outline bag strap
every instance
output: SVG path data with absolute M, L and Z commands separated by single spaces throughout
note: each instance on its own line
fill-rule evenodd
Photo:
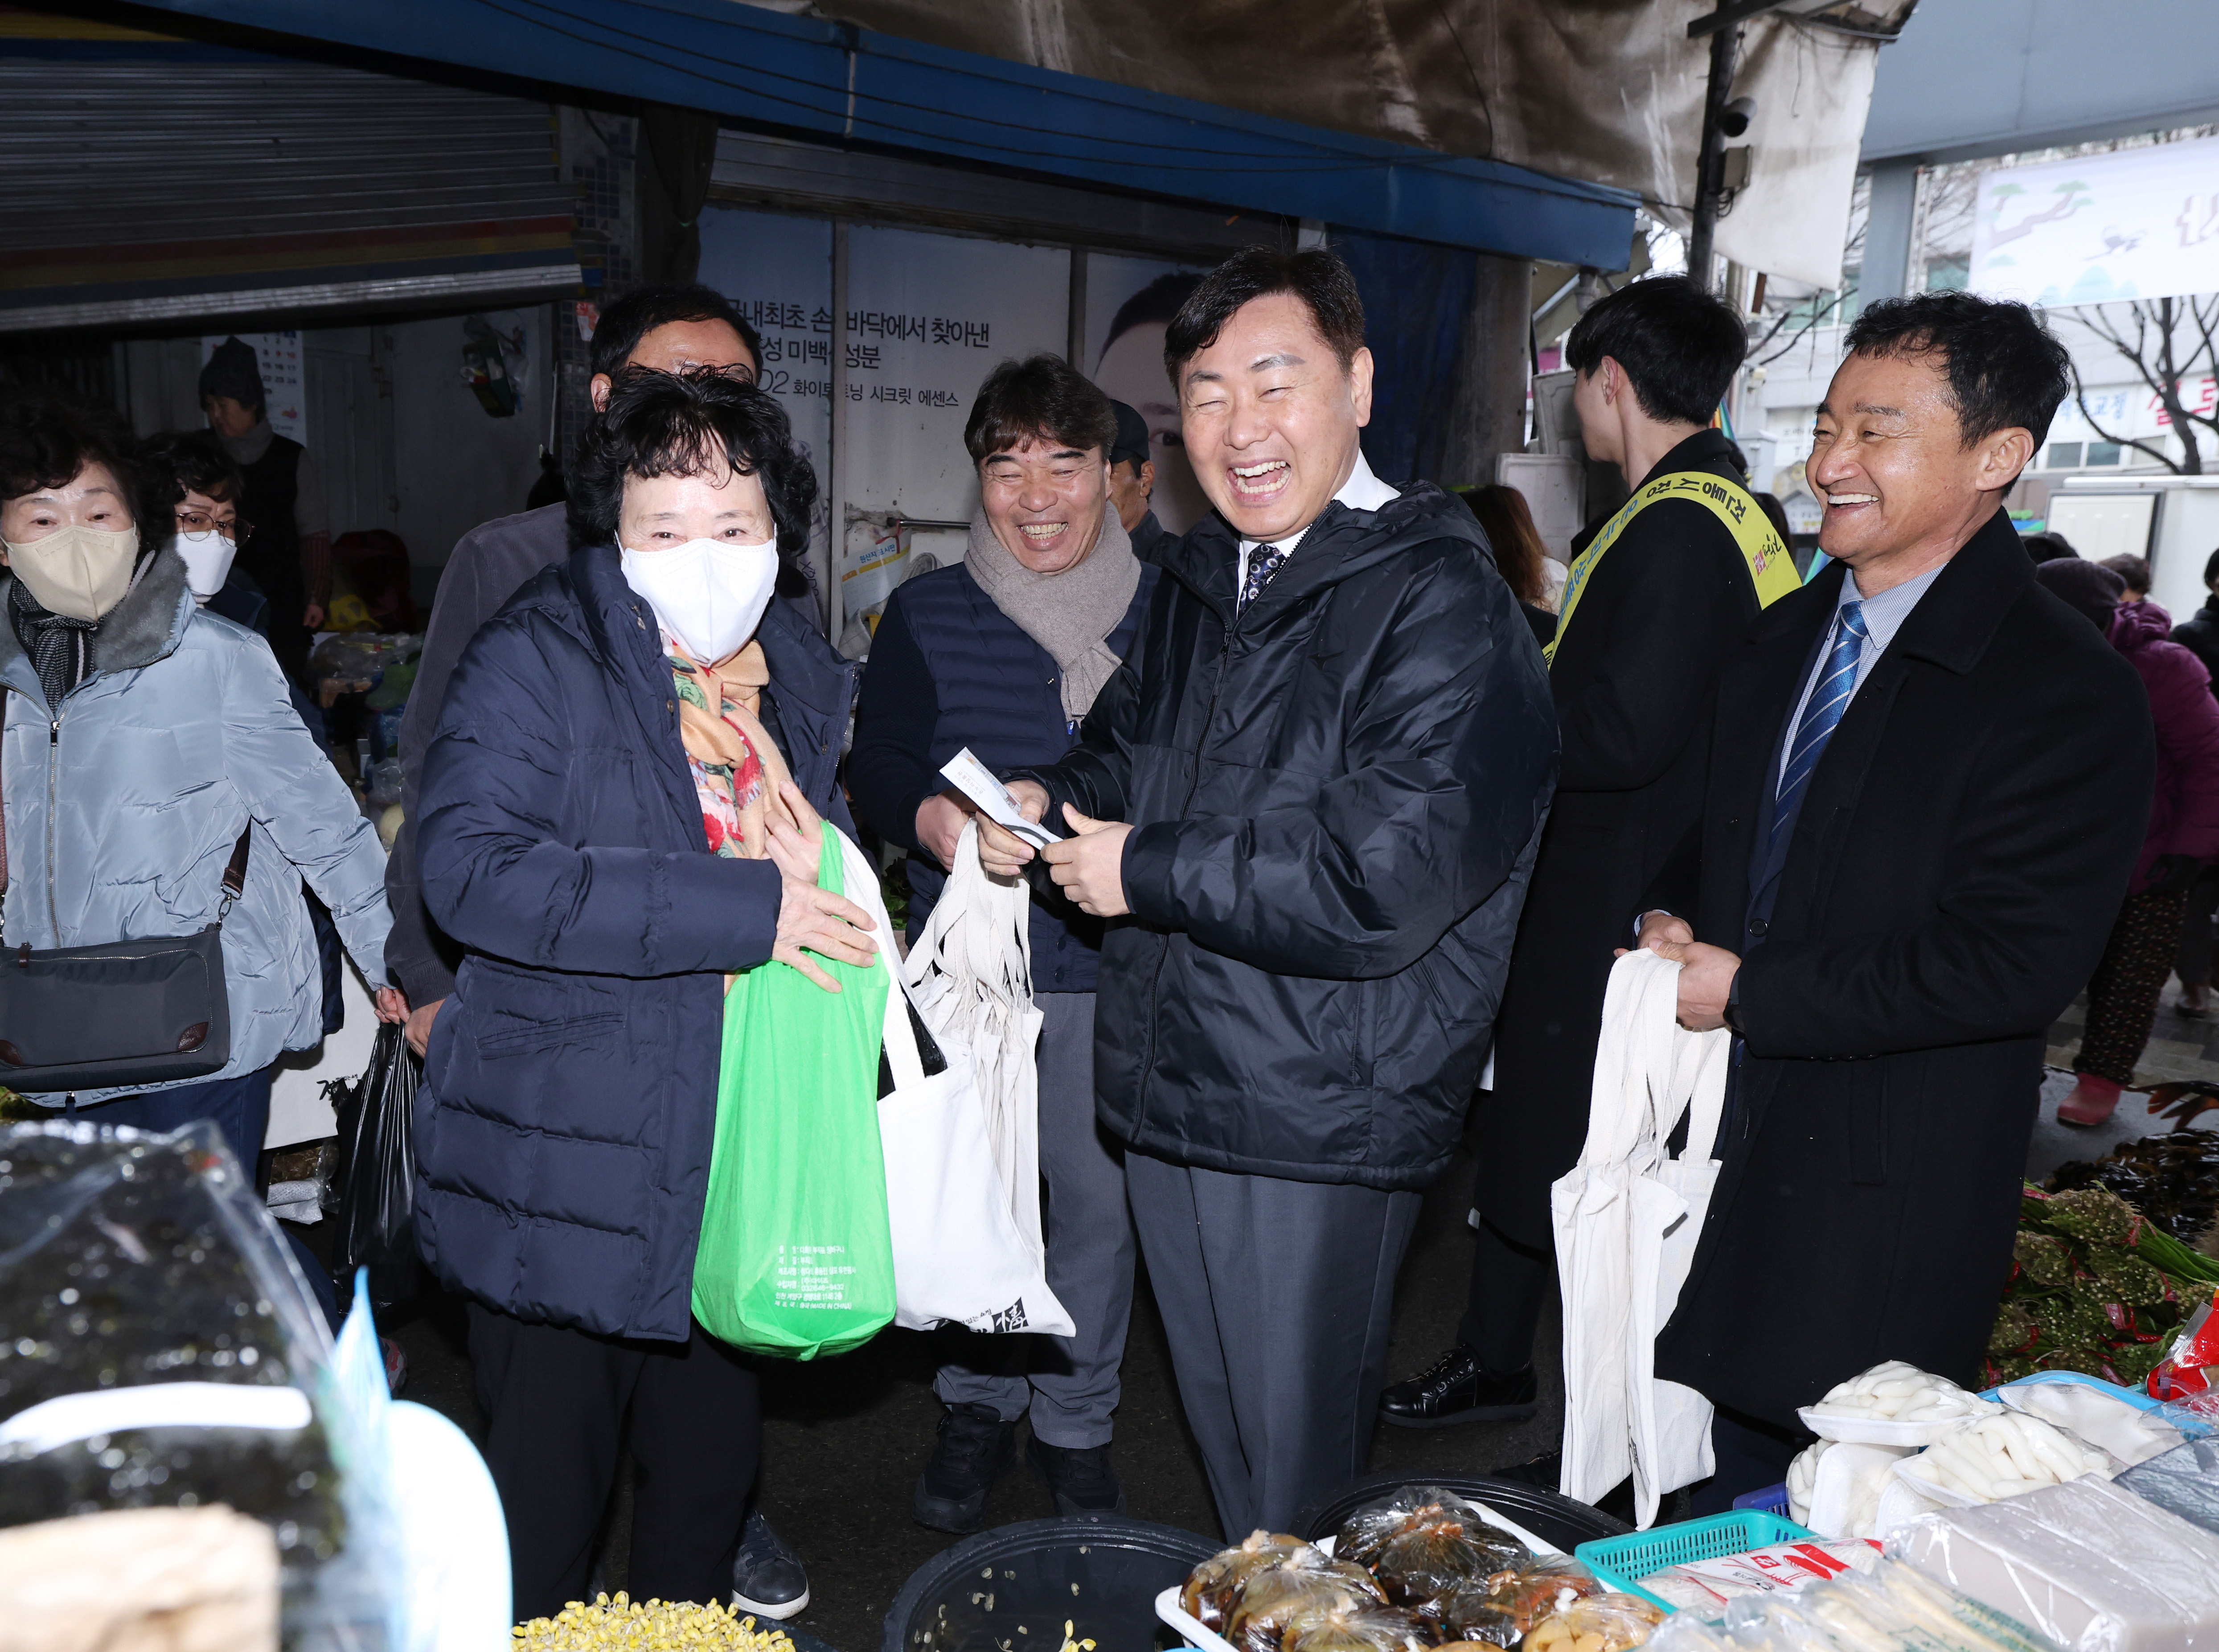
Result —
M 218 917 L 219 922 L 227 919 L 233 904 L 242 896 L 250 854 L 252 822 L 251 817 L 239 835 L 221 880 L 223 897 L 220 905 Z

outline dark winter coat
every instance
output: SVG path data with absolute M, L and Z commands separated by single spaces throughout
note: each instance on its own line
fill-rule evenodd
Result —
M 1096 703 L 1078 750 L 1032 776 L 1093 817 L 1133 823 L 1122 863 L 1132 920 L 1110 926 L 1097 996 L 1097 1111 L 1112 1133 L 1145 1152 L 1187 1164 L 1302 1181 L 1413 1189 L 1437 1176 L 1454 1148 L 1495 1013 L 1507 953 L 1554 776 L 1557 744 L 1538 648 L 1467 511 L 1420 483 L 1374 512 L 1330 504 L 1259 598 L 1236 620 L 1237 539 L 1215 515 L 1159 554 L 1164 569 L 1135 649 Z
M 432 1034 L 415 1115 L 419 1245 L 433 1272 L 451 1287 L 513 1316 L 609 1334 L 680 1341 L 689 1336 L 691 1281 L 708 1172 L 717 1092 L 725 973 L 758 966 L 771 955 L 781 890 L 775 864 L 712 854 L 681 736 L 671 677 L 653 612 L 624 581 L 616 549 L 587 549 L 531 581 L 471 642 L 457 668 L 424 763 L 420 854 L 426 898 L 438 925 L 469 949 Z M 855 673 L 784 603 L 773 603 L 758 632 L 772 673 L 765 716 L 803 792 L 836 824 L 851 825 L 834 779 Z
M 1689 828 L 1700 808 L 1703 738 L 1719 668 L 1759 611 L 1752 577 L 1732 536 L 1706 506 L 1669 498 L 1642 509 L 1600 561 L 1568 624 L 1549 675 L 1563 748 L 1558 789 L 1525 907 L 1502 1006 L 1493 1090 L 1481 1103 L 1476 1206 L 1492 1224 L 1522 1244 L 1550 1245 L 1549 1186 L 1576 1164 L 1584 1142 L 1603 996 L 1614 947 L 1628 944 L 1625 912 Z M 1675 445 L 1642 481 L 1693 469 L 1743 481 L 1731 443 L 1707 429 Z M 1603 525 L 1596 522 L 1573 542 L 1576 556 Z
M 2203 662 L 2210 676 L 2214 696 L 2219 696 L 2219 596 L 2204 602 L 2192 617 L 2172 626 L 2169 639 L 2190 649 Z
M 1075 732 L 1062 707 L 1060 669 L 1054 657 L 1000 609 L 961 563 L 910 580 L 894 592 L 873 636 L 870 660 L 863 676 L 848 776 L 857 811 L 884 839 L 908 848 L 911 932 L 921 931 L 947 882 L 947 873 L 916 842 L 916 814 L 927 798 L 948 788 L 940 767 L 966 747 L 994 772 L 1056 761 L 1074 742 Z M 1033 985 L 1040 992 L 1093 992 L 1103 925 L 1067 901 L 1035 897 L 1029 909 Z M 1122 659 L 1128 653 L 1159 574 L 1144 564 L 1133 600 L 1106 645 Z
M 2219 855 L 2219 701 L 2213 700 L 2208 669 L 2190 649 L 2167 639 L 2172 628 L 2164 609 L 2147 601 L 2118 607 L 2109 633 L 2112 644 L 2140 674 L 2148 695 L 2157 743 L 2156 783 L 2149 821 L 2129 893 L 2139 893 L 2160 880 L 2153 868 L 2164 857 L 2185 856 L 2203 861 Z
M 1768 920 L 1750 920 L 1752 850 L 1787 723 L 1834 612 L 1845 569 L 1837 565 L 1766 611 L 1722 673 L 1709 740 L 1700 830 L 1640 903 L 1690 914 L 1698 938 L 1742 953 L 1736 1013 L 1744 1037 L 1736 1109 L 1721 1145 L 1725 1167 L 1678 1309 L 1657 1342 L 1656 1370 L 1727 1407 L 1787 1426 L 1831 1385 L 1885 1359 L 1900 1359 L 1974 1388 L 2016 1231 L 2021 1172 L 2037 1109 L 2047 1028 L 2086 981 L 2102 953 L 2141 845 L 2155 762 L 2147 701 L 2131 672 L 2083 617 L 2038 586 L 2008 518 L 1999 511 L 1946 566 L 1863 679 L 1807 785 Z

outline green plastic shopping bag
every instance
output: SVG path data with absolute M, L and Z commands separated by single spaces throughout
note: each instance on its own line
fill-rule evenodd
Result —
M 816 960 L 843 989 L 830 994 L 791 966 L 772 960 L 737 977 L 726 996 L 714 1144 L 693 1285 L 693 1314 L 718 1339 L 752 1352 L 805 1359 L 859 1347 L 894 1317 L 896 1301 L 876 1097 L 888 977 L 884 955 L 867 969 L 821 958 Z M 819 887 L 843 893 L 841 835 L 829 823 L 823 827 Z

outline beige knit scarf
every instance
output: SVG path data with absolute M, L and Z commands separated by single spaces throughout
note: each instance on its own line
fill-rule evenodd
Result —
M 1122 662 L 1106 643 L 1129 608 L 1139 581 L 1141 566 L 1113 506 L 1107 507 L 1100 535 L 1090 553 L 1077 564 L 1056 574 L 1040 574 L 1025 567 L 997 537 L 982 509 L 972 521 L 965 566 L 998 608 L 1054 658 L 1060 668 L 1063 711 L 1074 723 L 1084 718 L 1099 692 Z

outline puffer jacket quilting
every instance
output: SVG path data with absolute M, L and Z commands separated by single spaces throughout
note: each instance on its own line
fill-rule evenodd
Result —
M 1023 772 L 1093 817 L 1132 823 L 1122 866 L 1133 919 L 1112 924 L 1103 948 L 1097 1025 L 1097 1104 L 1105 1124 L 1141 1151 L 1204 1168 L 1389 1189 L 1423 1186 L 1448 1162 L 1490 1035 L 1520 910 L 1557 767 L 1555 717 L 1538 647 L 1470 515 L 1430 484 L 1417 484 L 1376 512 L 1330 505 L 1248 611 L 1235 618 L 1236 542 L 1215 516 L 1163 554 L 1165 571 L 1134 651 L 1092 711 L 1079 748 L 1053 767 Z
M 469 949 L 432 1034 L 416 1114 L 418 1247 L 434 1273 L 452 1289 L 520 1319 L 612 1335 L 682 1341 L 691 1333 L 691 1280 L 707 1185 L 717 1099 L 725 974 L 761 964 L 771 953 L 782 887 L 775 865 L 710 853 L 651 609 L 624 581 L 614 547 L 587 548 L 531 580 L 475 637 L 461 656 L 424 758 L 418 854 L 426 903 L 440 928 Z M 797 785 L 830 820 L 854 832 L 835 778 L 856 674 L 785 602 L 773 602 L 760 627 L 785 752 Z
M 373 986 L 384 984 L 383 952 L 390 920 L 383 894 L 384 853 L 338 773 L 302 724 L 266 641 L 193 603 L 182 561 L 165 546 L 100 626 L 92 673 L 50 717 L 34 669 L 12 626 L 0 618 L 0 683 L 5 683 L 4 784 L 9 885 L 1 918 L 6 946 L 67 947 L 196 933 L 218 919 L 222 875 L 242 825 L 254 822 L 246 883 L 221 929 L 233 1048 L 219 1078 L 254 1071 L 322 1037 L 322 971 L 301 889 L 303 878 L 332 912 L 348 951 Z M 127 1093 L 111 1089 L 78 1093 L 80 1105 Z M 33 1098 L 57 1107 L 68 1098 L 57 1094 Z

